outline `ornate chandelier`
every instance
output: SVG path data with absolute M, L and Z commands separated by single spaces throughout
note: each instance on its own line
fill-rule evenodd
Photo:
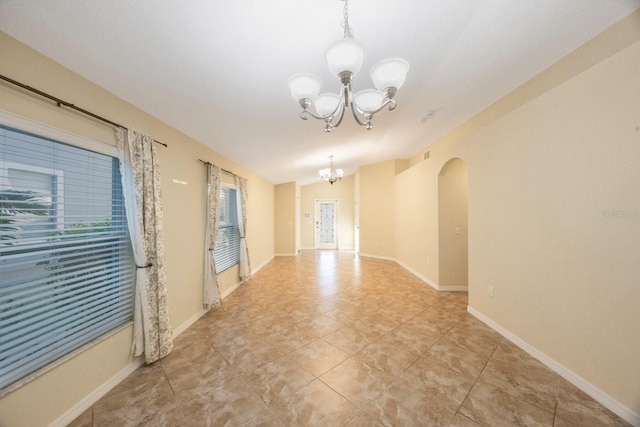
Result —
M 330 160 L 330 166 L 331 167 L 319 170 L 320 179 L 328 182 L 332 185 L 333 183 L 341 180 L 343 176 L 343 169 L 335 169 L 333 162 L 333 155 L 329 156 Z
M 348 0 L 340 0 L 345 2 L 343 11 L 344 19 L 342 25 L 344 29 L 344 38 L 333 43 L 326 50 L 326 60 L 331 73 L 339 79 L 341 85 L 340 94 L 328 93 L 319 94 L 322 83 L 319 78 L 311 74 L 296 74 L 289 79 L 289 84 L 292 96 L 302 107 L 301 118 L 306 121 L 309 116 L 325 122 L 325 132 L 329 132 L 341 124 L 346 109 L 350 109 L 357 123 L 371 130 L 373 116 L 387 106 L 390 111 L 396 107 L 395 95 L 397 90 L 402 86 L 409 68 L 408 62 L 399 58 L 389 58 L 378 63 L 370 70 L 370 75 L 377 90 L 369 89 L 353 94 L 351 84 L 352 78 L 361 68 L 364 56 L 364 50 L 362 44 L 354 39 L 353 32 L 348 22 Z M 315 113 L 309 109 L 313 105 Z

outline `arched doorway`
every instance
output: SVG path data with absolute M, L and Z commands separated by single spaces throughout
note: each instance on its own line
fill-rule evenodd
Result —
M 468 176 L 467 167 L 464 161 L 458 158 L 450 159 L 442 168 L 438 178 L 438 206 L 439 248 L 439 286 L 455 290 L 464 290 L 468 285 Z

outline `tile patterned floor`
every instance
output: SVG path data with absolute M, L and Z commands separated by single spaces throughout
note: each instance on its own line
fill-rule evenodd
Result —
M 70 425 L 77 426 L 383 426 L 618 426 L 629 425 L 466 312 L 466 293 L 438 293 L 393 262 L 366 258 L 333 251 L 305 251 L 297 257 L 276 258 L 251 279 L 177 338 L 174 351 L 164 360 L 137 370 Z

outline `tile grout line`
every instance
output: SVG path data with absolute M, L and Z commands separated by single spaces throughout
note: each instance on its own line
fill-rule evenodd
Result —
M 500 344 L 504 338 L 502 336 L 499 342 L 485 362 L 483 367 L 478 374 L 466 395 L 456 410 L 454 414 L 459 414 L 468 418 L 465 414 L 460 413 L 460 410 L 471 393 L 473 389 L 478 382 L 480 377 L 486 368 L 487 365 L 495 353 Z M 475 422 L 478 421 L 471 419 Z

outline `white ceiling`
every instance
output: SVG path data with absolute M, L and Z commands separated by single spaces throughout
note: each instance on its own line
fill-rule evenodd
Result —
M 329 135 L 320 121 L 298 119 L 299 106 L 291 97 L 286 81 L 293 73 L 310 72 L 323 78 L 323 91 L 338 92 L 338 82 L 329 74 L 323 54 L 330 42 L 342 38 L 342 0 L 238 0 L 225 2 L 213 0 L 0 0 L 0 29 L 47 56 L 265 178 L 275 184 L 296 180 L 302 184 L 317 182 L 317 170 L 328 165 L 328 155 L 335 154 L 335 164 L 352 175 L 359 166 L 395 158 L 409 158 L 639 7 L 640 0 L 349 0 L 349 20 L 357 39 L 365 45 L 365 63 L 353 84 L 356 91 L 373 86 L 367 73 L 373 64 L 386 57 L 403 57 L 411 66 L 405 85 L 397 94 L 398 108 L 377 114 L 372 131 L 357 126 L 350 116 Z M 429 111 L 436 111 L 432 118 L 422 123 L 420 118 Z M 72 103 L 74 94 L 56 94 Z

